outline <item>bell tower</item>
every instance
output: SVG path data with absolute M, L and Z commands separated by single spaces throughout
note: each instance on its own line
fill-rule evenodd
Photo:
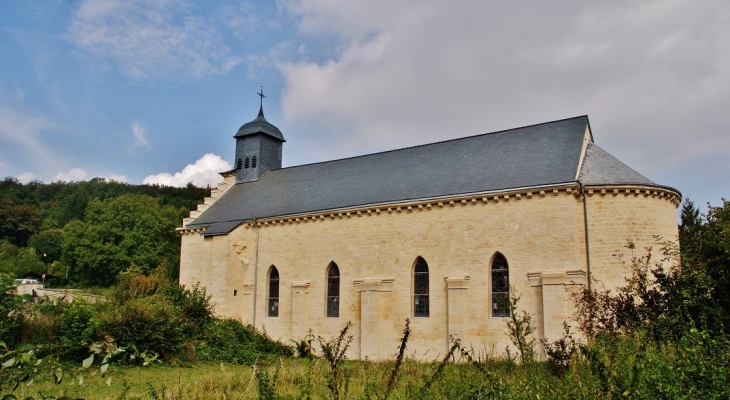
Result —
M 261 91 L 257 93 L 260 97 L 260 109 L 257 117 L 240 128 L 234 137 L 236 141 L 236 158 L 234 164 L 234 170 L 236 174 L 236 183 L 257 181 L 262 174 L 269 170 L 282 168 L 282 150 L 285 140 L 280 130 L 265 119 L 263 111 L 263 99 L 265 98 L 262 85 Z

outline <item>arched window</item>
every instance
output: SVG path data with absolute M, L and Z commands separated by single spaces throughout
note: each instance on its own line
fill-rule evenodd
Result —
M 242 167 L 242 159 L 239 158 L 237 161 L 236 169 L 240 170 Z
M 339 317 L 339 306 L 340 276 L 339 268 L 335 262 L 331 262 L 327 272 L 327 301 L 326 305 L 327 313 L 327 317 Z
M 493 259 L 491 267 L 492 293 L 492 317 L 502 317 L 509 316 L 509 273 L 507 259 L 500 253 L 496 253 Z
M 428 265 L 424 259 L 420 257 L 418 257 L 415 264 L 413 276 L 413 303 L 414 317 L 429 317 L 429 276 Z
M 244 168 L 247 169 L 249 168 L 249 163 L 250 161 L 248 157 L 246 157 L 244 163 Z
M 272 265 L 269 273 L 268 284 L 268 317 L 278 317 L 279 305 L 279 275 L 278 271 L 275 266 Z
M 251 166 L 252 168 L 256 168 L 257 164 L 257 157 L 255 156 L 252 157 Z

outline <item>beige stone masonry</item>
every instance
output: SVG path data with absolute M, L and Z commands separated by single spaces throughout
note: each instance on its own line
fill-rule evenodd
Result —
M 361 359 L 378 360 L 384 358 L 383 350 L 383 345 L 381 324 L 385 324 L 387 320 L 384 316 L 383 308 L 387 307 L 388 303 L 392 298 L 391 293 L 393 289 L 394 278 L 366 278 L 364 279 L 358 279 L 353 282 L 356 290 L 360 295 L 360 352 L 359 356 Z
M 573 312 L 572 304 L 570 301 L 570 296 L 566 287 L 577 285 L 585 285 L 587 281 L 585 271 L 580 269 L 573 269 L 569 270 L 559 270 L 531 271 L 527 274 L 531 287 L 541 287 L 542 299 L 542 309 L 537 310 L 538 314 L 542 314 L 542 329 L 537 329 L 542 338 L 552 341 L 559 339 L 562 335 L 564 331 L 563 326 L 563 322 L 570 322 Z
M 302 338 L 306 335 L 308 327 L 307 326 L 306 311 L 309 307 L 308 306 L 309 301 L 308 296 L 311 283 L 310 281 L 296 281 L 291 283 L 292 297 L 292 307 L 291 338 Z
M 447 294 L 448 308 L 447 314 L 448 322 L 448 336 L 460 339 L 465 339 L 466 319 L 465 311 L 466 304 L 469 300 L 467 291 L 470 278 L 470 275 L 456 275 L 454 276 L 448 276 L 444 278 L 448 295 Z

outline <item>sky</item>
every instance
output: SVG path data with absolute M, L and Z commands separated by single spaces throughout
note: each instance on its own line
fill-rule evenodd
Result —
M 423 144 L 588 114 L 596 144 L 658 184 L 674 187 L 701 207 L 730 196 L 730 1 L 594 1 L 368 0 L 189 1 L 184 0 L 0 0 L 0 177 L 14 176 L 22 181 L 77 181 L 99 177 L 132 183 L 216 185 L 220 172 L 232 166 L 237 128 L 256 117 L 260 100 L 256 93 L 263 87 L 265 117 L 285 135 L 283 165 L 292 166 Z

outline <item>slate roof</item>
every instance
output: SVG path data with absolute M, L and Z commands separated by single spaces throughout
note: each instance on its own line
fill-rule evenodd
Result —
M 261 134 L 269 136 L 282 142 L 286 141 L 281 132 L 277 127 L 270 123 L 265 119 L 262 107 L 261 107 L 257 117 L 253 120 L 241 126 L 234 137 L 234 138 L 238 138 L 256 134 Z
M 586 185 L 622 184 L 656 185 L 652 181 L 645 177 L 614 157 L 598 146 L 593 143 L 589 143 L 586 152 L 579 179 Z
M 226 234 L 242 221 L 375 204 L 549 185 L 574 182 L 579 166 L 584 135 L 589 124 L 587 115 L 574 118 L 362 156 L 267 171 L 258 181 L 235 184 L 187 227 L 210 226 L 205 235 Z M 653 183 L 593 144 L 589 143 L 580 176 L 588 184 L 630 183 L 649 184 Z

